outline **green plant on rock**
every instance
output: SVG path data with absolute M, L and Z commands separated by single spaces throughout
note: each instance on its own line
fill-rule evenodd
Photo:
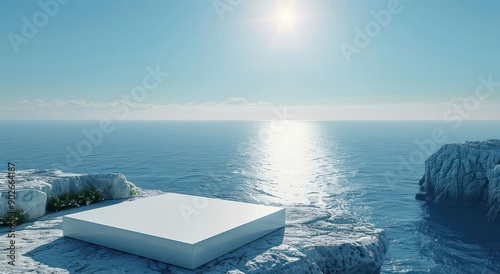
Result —
M 131 188 L 130 191 L 130 196 L 136 196 L 138 194 L 136 189 L 135 188 Z
M 26 212 L 22 210 L 16 210 L 9 212 L 6 216 L 2 217 L 0 217 L 0 226 L 8 226 L 13 224 L 16 225 L 20 224 L 25 222 L 26 218 Z
M 103 199 L 100 193 L 97 189 L 88 189 L 78 193 L 73 193 L 63 194 L 59 196 L 55 196 L 51 197 L 47 203 L 47 211 L 58 211 L 63 209 L 89 205 L 97 202 L 103 200 Z

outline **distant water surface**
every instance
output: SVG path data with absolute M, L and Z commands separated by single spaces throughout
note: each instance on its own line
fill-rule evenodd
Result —
M 14 162 L 18 169 L 40 169 L 59 168 L 70 173 L 121 172 L 131 181 L 143 188 L 278 205 L 302 205 L 350 212 L 359 219 L 385 229 L 390 239 L 390 249 L 382 269 L 384 273 L 419 272 L 448 273 L 500 273 L 500 226 L 483 222 L 481 213 L 463 209 L 430 207 L 414 199 L 424 167 L 423 162 L 428 155 L 428 151 L 437 149 L 441 143 L 432 141 L 432 132 L 437 130 L 446 136 L 444 143 L 500 138 L 500 123 L 487 121 L 465 122 L 455 129 L 451 123 L 437 122 L 291 122 L 282 127 L 273 126 L 266 122 L 112 122 L 113 132 L 100 134 L 95 130 L 100 127 L 98 121 L 72 122 L 50 121 L 36 122 L 2 121 L 0 125 L 0 164 L 7 166 L 8 161 Z

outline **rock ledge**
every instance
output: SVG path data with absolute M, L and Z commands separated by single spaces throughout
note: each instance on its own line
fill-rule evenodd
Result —
M 70 193 L 78 193 L 84 190 L 94 188 L 100 191 L 101 195 L 105 200 L 116 199 L 129 198 L 131 193 L 131 189 L 137 188 L 134 184 L 128 181 L 123 174 L 119 173 L 85 174 L 79 174 L 65 173 L 59 170 L 24 170 L 20 171 L 16 171 L 16 209 L 24 210 L 28 221 L 33 221 L 45 215 L 45 210 L 47 201 L 50 197 Z M 0 173 L 0 216 L 5 216 L 9 210 L 7 206 L 8 196 L 8 181 L 5 173 Z
M 387 236 L 383 230 L 375 228 L 370 224 L 357 221 L 351 216 L 342 211 L 333 209 L 328 210 L 309 206 L 286 207 L 286 227 L 239 248 L 192 271 L 148 259 L 68 238 L 62 236 L 62 216 L 64 215 L 127 201 L 114 201 L 110 199 L 130 197 L 130 188 L 137 188 L 120 173 L 106 174 L 70 174 L 55 170 L 28 170 L 17 172 L 19 207 L 29 212 L 31 220 L 40 214 L 35 207 L 45 202 L 48 196 L 94 187 L 100 190 L 106 198 L 110 200 L 84 207 L 73 208 L 43 216 L 35 222 L 22 224 L 17 227 L 16 248 L 18 255 L 16 266 L 6 269 L 7 273 L 186 273 L 316 273 L 378 273 L 389 247 Z M 132 197 L 136 199 L 162 194 L 158 191 L 137 189 L 139 195 Z M 7 246 L 7 237 L 0 237 L 0 246 Z M 0 236 L 8 232 L 8 227 L 0 228 Z M 7 256 L 2 256 L 0 263 L 6 265 Z M 0 181 L 0 187 L 6 187 L 6 181 Z
M 488 140 L 479 142 L 467 142 L 463 144 L 450 144 L 444 145 L 436 152 L 427 159 L 425 163 L 425 172 L 423 177 L 419 183 L 421 192 L 416 195 L 417 199 L 437 204 L 483 208 L 486 212 L 486 219 L 495 222 L 500 222 L 500 140 Z

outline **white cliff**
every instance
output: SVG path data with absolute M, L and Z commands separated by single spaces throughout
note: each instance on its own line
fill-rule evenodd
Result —
M 435 153 L 428 158 L 425 164 L 425 173 L 419 184 L 421 193 L 417 194 L 417 199 L 425 200 L 429 202 L 439 204 L 460 206 L 477 207 L 486 209 L 486 217 L 489 221 L 500 222 L 500 140 L 488 140 L 481 142 L 467 142 L 463 144 L 450 144 L 444 145 Z

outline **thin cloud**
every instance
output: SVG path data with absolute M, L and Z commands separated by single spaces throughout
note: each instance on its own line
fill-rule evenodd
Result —
M 178 104 L 174 103 L 170 104 L 162 104 L 139 103 L 122 101 L 106 102 L 89 102 L 85 100 L 79 100 L 75 99 L 67 100 L 57 100 L 45 101 L 41 99 L 24 100 L 18 101 L 18 105 L 6 108 L 9 110 L 27 110 L 46 109 L 55 110 L 59 109 L 64 110 L 78 109 L 101 110 L 113 108 L 126 107 L 133 109 L 142 109 L 146 110 L 178 108 L 217 108 L 224 107 L 247 106 L 266 106 L 272 104 L 269 102 L 250 102 L 242 97 L 232 97 L 227 100 L 220 102 L 212 101 L 201 103 L 195 103 L 191 102 L 184 104 Z
M 451 107 L 455 105 L 475 104 L 477 103 L 484 104 L 489 104 L 494 102 L 491 100 L 487 100 L 475 97 L 469 97 L 465 98 L 456 96 L 451 98 L 450 101 L 440 103 L 443 105 L 448 106 L 446 107 Z

